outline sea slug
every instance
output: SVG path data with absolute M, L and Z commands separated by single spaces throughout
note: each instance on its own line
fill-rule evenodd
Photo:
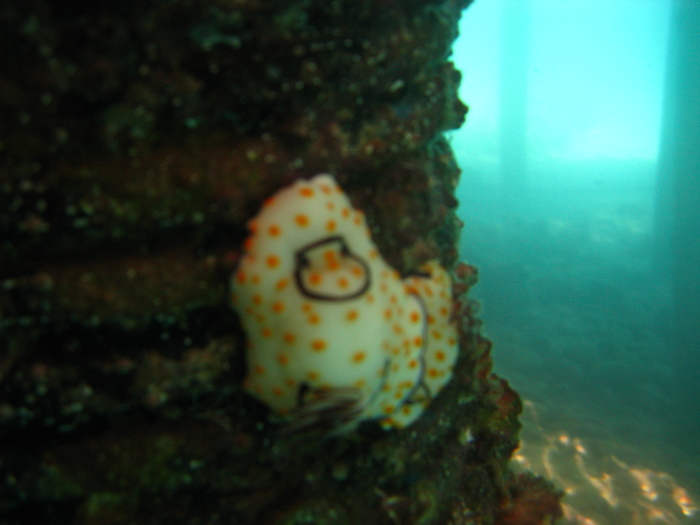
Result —
M 247 335 L 248 372 L 244 387 L 278 413 L 303 425 L 325 425 L 336 431 L 350 429 L 362 420 L 376 419 L 386 428 L 405 426 L 413 422 L 450 378 L 458 350 L 457 328 L 450 318 L 452 309 L 451 278 L 436 260 L 424 264 L 412 275 L 404 277 L 386 263 L 373 242 L 362 211 L 355 209 L 331 175 L 321 174 L 309 180 L 299 180 L 267 199 L 257 216 L 247 223 L 250 233 L 244 244 L 244 253 L 232 279 L 232 300 Z

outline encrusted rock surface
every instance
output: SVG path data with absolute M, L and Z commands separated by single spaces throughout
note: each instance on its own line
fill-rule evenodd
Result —
M 520 400 L 505 381 L 491 374 L 490 343 L 481 336 L 467 292 L 476 279 L 474 268 L 455 264 L 458 224 L 453 193 L 459 173 L 443 131 L 460 126 L 467 109 L 456 97 L 459 75 L 448 59 L 460 12 L 470 0 L 200 0 L 124 2 L 0 1 L 0 508 L 0 523 L 132 523 L 387 524 L 548 523 L 559 511 L 558 496 L 544 480 L 510 474 L 507 462 L 518 441 Z M 228 301 L 228 279 L 241 253 L 246 222 L 272 193 L 296 178 L 331 171 L 369 220 L 374 238 L 390 264 L 405 273 L 434 256 L 455 270 L 456 311 L 461 327 L 461 354 L 454 379 L 415 426 L 386 433 L 370 422 L 347 436 L 284 435 L 264 407 L 242 392 L 244 335 Z

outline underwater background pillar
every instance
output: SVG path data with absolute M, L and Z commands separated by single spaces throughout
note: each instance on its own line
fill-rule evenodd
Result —
M 522 0 L 502 8 L 500 51 L 501 60 L 499 71 L 499 169 L 504 198 L 504 215 L 509 220 L 520 219 L 528 199 L 528 130 L 527 122 L 528 100 L 529 54 L 531 34 L 531 0 Z
M 700 5 L 688 0 L 675 0 L 672 4 L 659 159 L 659 204 L 657 208 L 657 237 L 664 254 L 659 270 L 663 268 L 670 272 L 674 342 L 672 361 L 675 365 L 676 382 L 674 396 L 677 403 L 677 432 L 690 454 L 694 451 L 696 457 L 700 456 L 700 445 L 695 437 L 700 431 L 700 418 L 685 415 L 697 412 L 700 389 L 697 373 L 700 368 L 700 232 L 700 120 L 700 102 L 696 95 L 700 87 L 700 72 L 696 63 L 700 48 Z

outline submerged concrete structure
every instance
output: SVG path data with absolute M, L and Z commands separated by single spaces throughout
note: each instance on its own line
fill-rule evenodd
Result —
M 448 59 L 460 14 L 469 0 L 295 0 L 291 1 L 215 0 L 68 3 L 0 1 L 0 7 L 0 391 L 0 515 L 3 523 L 256 523 L 260 524 L 549 523 L 560 511 L 559 496 L 545 480 L 510 472 L 507 461 L 518 443 L 520 400 L 504 380 L 491 373 L 490 343 L 482 336 L 467 289 L 476 282 L 476 269 L 456 261 L 459 227 L 453 190 L 460 174 L 443 132 L 461 126 L 467 109 L 456 95 L 460 76 Z M 296 179 L 332 172 L 357 208 L 363 210 L 374 242 L 391 266 L 405 277 L 431 259 L 452 272 L 454 302 L 451 314 L 459 329 L 459 356 L 451 381 L 414 424 L 404 429 L 385 431 L 369 420 L 347 435 L 331 436 L 312 428 L 292 433 L 243 389 L 246 337 L 229 302 L 229 281 L 245 248 L 246 224 L 267 198 Z

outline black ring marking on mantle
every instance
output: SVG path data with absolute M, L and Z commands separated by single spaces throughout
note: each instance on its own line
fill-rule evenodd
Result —
M 295 252 L 295 259 L 296 261 L 294 275 L 296 286 L 303 295 L 312 299 L 324 301 L 344 301 L 354 299 L 361 296 L 368 290 L 371 284 L 371 276 L 368 264 L 361 258 L 350 251 L 343 236 L 338 235 L 326 237 L 306 245 Z M 343 296 L 316 293 L 308 289 L 304 283 L 302 277 L 302 272 L 310 265 L 306 253 L 311 250 L 327 244 L 335 243 L 336 242 L 340 243 L 340 250 L 343 256 L 355 261 L 363 268 L 366 278 L 361 288 L 353 293 Z

